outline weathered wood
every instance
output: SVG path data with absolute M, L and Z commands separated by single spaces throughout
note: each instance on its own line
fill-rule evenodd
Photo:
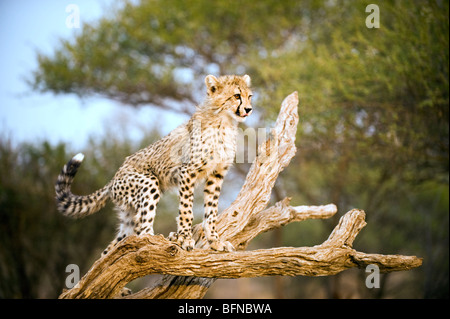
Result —
M 208 278 L 240 278 L 270 276 L 324 276 L 333 275 L 350 268 L 356 267 L 363 268 L 370 264 L 375 264 L 379 266 L 381 272 L 390 272 L 410 269 L 421 265 L 421 259 L 413 256 L 366 254 L 353 250 L 351 243 L 365 224 L 364 218 L 365 214 L 359 210 L 352 210 L 342 217 L 329 239 L 322 244 L 312 247 L 285 247 L 226 253 L 221 253 L 203 249 L 195 249 L 189 252 L 185 251 L 162 236 L 147 236 L 141 237 L 131 236 L 118 246 L 105 258 L 96 263 L 78 286 L 60 297 L 81 298 L 113 298 L 127 282 L 146 275 L 155 274 L 163 274 L 177 276 L 190 276 Z M 133 296 L 145 297 L 144 292 Z M 202 287 L 209 287 L 206 281 Z
M 325 242 L 314 247 L 283 247 L 250 251 L 243 251 L 254 237 L 263 232 L 283 226 L 289 223 L 314 218 L 328 218 L 337 213 L 337 207 L 332 204 L 321 206 L 289 206 L 290 199 L 286 198 L 267 209 L 271 191 L 279 174 L 289 163 L 296 151 L 295 138 L 298 121 L 297 105 L 298 97 L 295 91 L 283 101 L 278 118 L 268 140 L 260 145 L 258 155 L 251 167 L 244 184 L 235 201 L 219 215 L 217 223 L 218 232 L 222 240 L 229 240 L 236 248 L 237 252 L 223 253 L 208 250 L 200 224 L 194 227 L 193 236 L 196 241 L 196 249 L 188 253 L 162 236 L 132 236 L 122 241 L 106 256 L 96 262 L 88 272 L 75 287 L 62 293 L 60 298 L 111 298 L 117 295 L 127 283 L 137 278 L 152 274 L 164 274 L 153 286 L 128 296 L 128 298 L 202 298 L 216 278 L 234 278 L 272 276 L 323 276 L 332 275 L 353 267 L 363 268 L 370 264 L 377 264 L 382 272 L 405 270 L 420 266 L 423 260 L 414 256 L 367 254 L 352 249 L 353 241 L 359 232 L 365 225 L 365 213 L 360 210 L 353 210 L 342 216 L 338 224 Z

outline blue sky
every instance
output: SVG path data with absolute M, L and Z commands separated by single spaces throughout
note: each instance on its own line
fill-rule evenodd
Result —
M 157 116 L 168 124 L 163 133 L 167 133 L 184 120 L 174 118 L 172 114 L 167 114 L 150 108 L 132 109 L 106 99 L 92 98 L 81 100 L 73 95 L 56 96 L 52 94 L 43 94 L 32 91 L 24 80 L 37 67 L 36 54 L 37 50 L 51 55 L 60 38 L 68 39 L 74 36 L 79 29 L 72 29 L 66 26 L 66 19 L 71 14 L 65 11 L 69 4 L 75 4 L 79 7 L 81 23 L 95 21 L 118 3 L 114 0 L 44 0 L 40 1 L 26 0 L 0 0 L 0 41 L 1 45 L 0 56 L 0 137 L 9 136 L 15 144 L 25 141 L 33 143 L 47 140 L 54 144 L 64 141 L 75 151 L 83 148 L 89 136 L 96 136 L 104 134 L 105 126 L 112 125 L 119 119 L 123 122 L 127 122 L 129 128 L 135 128 L 127 132 L 133 137 L 140 138 L 144 127 L 152 127 L 151 121 Z

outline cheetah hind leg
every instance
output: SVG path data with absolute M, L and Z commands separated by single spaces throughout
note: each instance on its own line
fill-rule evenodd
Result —
M 121 209 L 117 208 L 119 220 L 120 220 L 120 224 L 118 233 L 112 242 L 108 245 L 106 249 L 102 252 L 101 257 L 105 256 L 108 252 L 122 240 L 130 235 L 134 233 L 133 228 L 134 223 L 132 217 L 133 214 L 128 210 L 124 209 Z

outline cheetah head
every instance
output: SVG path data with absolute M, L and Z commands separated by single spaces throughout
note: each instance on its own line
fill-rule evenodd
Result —
M 212 75 L 208 75 L 205 79 L 209 104 L 214 110 L 215 114 L 224 114 L 239 122 L 243 122 L 251 114 L 252 110 L 251 100 L 252 92 L 250 88 L 251 82 L 250 76 L 246 75 L 242 76 L 231 75 L 221 76 L 218 78 Z

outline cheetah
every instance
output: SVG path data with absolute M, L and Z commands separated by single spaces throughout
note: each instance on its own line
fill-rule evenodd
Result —
M 71 187 L 74 177 L 84 158 L 84 154 L 78 153 L 64 166 L 56 181 L 55 187 L 58 210 L 68 217 L 81 218 L 99 211 L 109 199 L 115 204 L 120 223 L 117 236 L 102 253 L 104 257 L 118 242 L 131 235 L 154 235 L 153 225 L 157 205 L 163 192 L 173 187 L 178 187 L 179 203 L 179 214 L 177 218 L 177 232 L 169 233 L 169 239 L 187 251 L 194 249 L 195 243 L 192 237 L 194 187 L 201 181 L 205 181 L 204 185 L 204 215 L 202 226 L 207 241 L 211 249 L 219 251 L 233 251 L 234 248 L 230 242 L 220 240 L 216 228 L 216 221 L 218 213 L 218 201 L 224 177 L 235 157 L 238 123 L 244 121 L 252 112 L 251 100 L 252 96 L 250 76 L 227 75 L 218 77 L 207 75 L 205 81 L 207 91 L 205 101 L 198 106 L 192 117 L 185 123 L 176 128 L 166 136 L 132 155 L 127 157 L 110 182 L 104 187 L 89 195 L 82 196 L 71 194 Z

